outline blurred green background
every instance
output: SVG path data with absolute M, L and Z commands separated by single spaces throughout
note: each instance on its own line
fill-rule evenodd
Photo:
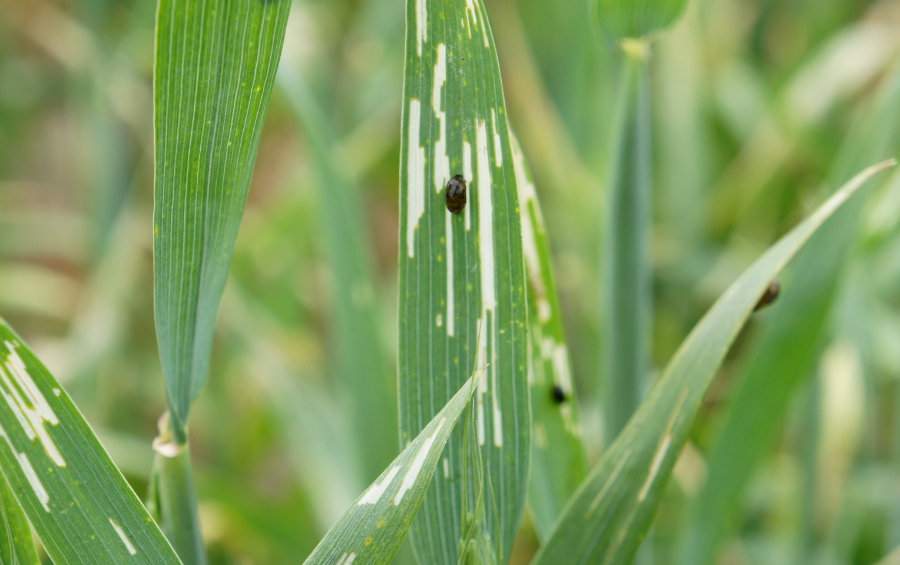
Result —
M 126 0 L 0 0 L 0 314 L 19 330 L 64 384 L 140 494 L 146 489 L 156 423 L 166 405 L 153 328 L 151 280 L 153 2 Z M 825 185 L 850 128 L 875 104 L 877 90 L 900 71 L 900 0 L 694 0 L 676 27 L 659 38 L 654 51 L 654 368 L 662 367 L 703 312 L 748 263 L 836 187 Z M 305 121 L 290 103 L 291 83 L 281 82 L 268 115 L 250 198 L 222 308 L 209 385 L 196 404 L 191 433 L 204 530 L 215 563 L 290 563 L 305 555 L 371 477 L 358 477 L 340 388 L 334 385 L 333 283 L 322 231 L 316 158 Z M 869 197 L 821 347 L 821 362 L 796 391 L 784 430 L 749 485 L 719 563 L 874 562 L 900 543 L 900 177 L 895 173 Z M 488 2 L 501 62 L 510 116 L 535 175 L 547 219 L 588 444 L 594 456 L 602 450 L 600 327 L 602 205 L 619 60 L 583 1 L 495 0 Z M 369 0 L 302 0 L 294 3 L 282 66 L 301 77 L 333 139 L 331 150 L 364 210 L 365 254 L 373 259 L 381 336 L 393 373 L 396 354 L 397 230 L 403 3 Z M 704 480 L 706 449 L 714 438 L 763 314 L 750 323 L 710 394 L 639 562 L 670 563 L 689 500 Z M 524 562 L 536 546 L 527 524 L 515 557 Z

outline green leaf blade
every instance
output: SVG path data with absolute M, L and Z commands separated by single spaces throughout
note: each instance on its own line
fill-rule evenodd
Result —
M 887 161 L 869 168 L 855 177 L 815 212 L 772 247 L 759 259 L 725 292 L 694 329 L 676 353 L 659 382 L 620 436 L 602 458 L 570 503 L 551 538 L 535 559 L 538 564 L 573 562 L 627 563 L 632 559 L 655 512 L 663 487 L 669 476 L 703 396 L 726 352 L 768 285 L 825 221 L 833 214 L 872 176 L 895 164 Z
M 597 0 L 598 16 L 601 27 L 614 37 L 621 39 L 635 39 L 644 37 L 661 30 L 672 24 L 684 10 L 687 0 Z
M 400 390 L 399 403 L 401 439 L 406 442 L 420 430 L 478 366 L 487 366 L 485 378 L 475 397 L 478 472 L 470 473 L 474 458 L 463 451 L 461 435 L 454 436 L 448 449 L 448 474 L 435 477 L 433 490 L 410 536 L 417 554 L 423 562 L 457 562 L 464 529 L 489 544 L 498 561 L 506 560 L 524 508 L 530 450 L 531 418 L 527 384 L 527 298 L 515 176 L 511 162 L 510 138 L 495 47 L 482 0 L 407 1 L 406 70 L 402 135 L 400 263 Z M 445 203 L 445 184 L 458 173 L 468 181 L 468 203 L 458 215 L 449 212 Z M 475 493 L 481 493 L 478 475 L 491 482 L 489 495 L 474 532 L 467 517 L 476 507 Z M 477 348 L 484 352 L 482 360 L 472 358 Z
M 177 565 L 181 563 L 161 532 L 102 447 L 85 420 L 56 380 L 5 322 L 0 319 L 0 392 L 5 400 L 0 406 L 0 466 L 14 494 L 51 558 L 58 563 L 136 563 Z
M 16 500 L 5 478 L 0 474 L 0 563 L 14 565 L 39 565 L 40 563 L 30 526 L 22 508 Z
M 719 544 L 726 533 L 745 486 L 762 459 L 776 441 L 797 388 L 813 372 L 823 341 L 828 338 L 829 320 L 842 277 L 843 267 L 855 241 L 863 202 L 857 201 L 849 204 L 836 214 L 828 228 L 817 233 L 797 258 L 790 270 L 790 288 L 785 288 L 776 307 L 769 315 L 741 373 L 720 431 L 709 452 L 706 480 L 692 503 L 679 550 L 679 561 L 685 565 L 711 562 Z M 850 133 L 830 175 L 831 179 L 845 177 L 871 155 L 888 155 L 900 149 L 900 67 L 888 79 L 875 105 Z
M 290 4 L 289 0 L 244 0 L 222 3 L 203 3 L 184 0 L 161 0 L 158 6 L 154 90 L 156 167 L 155 174 L 154 241 L 155 317 L 159 346 L 176 434 L 183 434 L 191 401 L 202 387 L 207 375 L 215 321 L 248 191 L 261 129 L 281 51 Z
M 531 394 L 534 432 L 529 490 L 529 500 L 539 538 L 546 540 L 565 505 L 588 473 L 567 346 L 551 256 L 550 244 L 536 191 L 525 164 L 525 159 L 517 140 L 513 137 L 513 163 L 517 179 L 526 269 L 528 278 L 530 351 L 529 358 L 529 383 Z
M 309 565 L 355 562 L 373 564 L 391 563 L 425 497 L 445 447 L 461 415 L 470 403 L 476 388 L 477 374 L 465 384 L 436 416 L 354 503 L 324 538 L 305 562 Z

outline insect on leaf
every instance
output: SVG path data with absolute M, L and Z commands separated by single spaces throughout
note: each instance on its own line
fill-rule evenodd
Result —
M 891 166 L 894 162 L 885 162 L 869 168 L 856 176 L 815 212 L 774 245 L 738 278 L 705 315 L 678 350 L 659 381 L 618 438 L 597 464 L 568 505 L 549 540 L 536 557 L 536 564 L 543 565 L 562 563 L 629 563 L 653 517 L 662 493 L 706 390 L 731 344 L 769 284 L 809 239 L 869 178 Z
M 530 384 L 534 423 L 534 434 L 529 491 L 529 502 L 539 536 L 546 539 L 566 503 L 587 474 L 587 464 L 583 446 L 566 342 L 550 252 L 550 245 L 536 191 L 525 165 L 525 159 L 517 141 L 513 137 L 513 160 L 517 178 L 525 260 L 528 279 L 530 352 L 529 357 Z
M 527 299 L 516 181 L 498 60 L 483 0 L 408 0 L 407 13 L 401 176 L 399 399 L 401 438 L 406 442 L 417 434 L 468 378 L 475 366 L 487 367 L 475 395 L 475 450 L 464 451 L 461 430 L 449 442 L 446 471 L 437 474 L 431 493 L 410 534 L 415 551 L 422 563 L 457 563 L 461 538 L 478 539 L 479 547 L 489 545 L 497 561 L 506 561 L 524 508 L 530 453 L 531 411 L 527 381 Z M 466 203 L 461 210 L 448 211 L 446 189 L 453 176 L 461 174 L 466 183 Z M 476 524 L 468 518 L 477 510 L 481 515 Z M 482 359 L 474 359 L 476 348 L 484 353 Z
M 57 563 L 144 563 L 149 565 L 181 563 L 162 533 L 105 451 L 80 413 L 57 381 L 4 321 L 0 320 L 0 394 L 4 399 L 0 406 L 0 467 L 18 503 L 23 509 L 51 559 Z

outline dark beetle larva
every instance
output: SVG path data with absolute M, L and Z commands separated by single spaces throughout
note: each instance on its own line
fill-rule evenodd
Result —
M 447 184 L 445 196 L 447 209 L 452 213 L 457 214 L 463 211 L 467 202 L 467 186 L 466 181 L 462 175 L 457 174 L 453 176 Z
M 772 281 L 768 286 L 754 308 L 754 312 L 760 310 L 773 303 L 779 296 L 781 287 L 779 281 Z

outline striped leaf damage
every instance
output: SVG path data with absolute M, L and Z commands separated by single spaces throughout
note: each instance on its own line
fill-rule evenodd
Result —
M 534 422 L 531 470 L 529 485 L 529 503 L 539 537 L 543 540 L 547 538 L 565 505 L 587 474 L 586 455 L 584 451 L 564 330 L 551 257 L 550 245 L 535 187 L 526 166 L 525 159 L 517 140 L 513 137 L 513 163 L 517 180 L 525 262 L 528 280 L 530 353 L 529 358 L 529 378 Z
M 408 0 L 401 173 L 399 410 L 402 441 L 409 441 L 427 424 L 478 365 L 486 368 L 475 393 L 472 441 L 465 445 L 463 428 L 451 438 L 442 468 L 410 535 L 419 561 L 425 563 L 455 563 L 463 548 L 480 547 L 501 562 L 508 556 L 524 507 L 530 453 L 531 411 L 527 381 L 527 298 L 516 180 L 497 55 L 484 4 L 481 0 Z M 467 187 L 464 206 L 457 191 L 448 210 L 445 187 L 458 174 Z
M 409 529 L 413 518 L 419 509 L 440 461 L 445 447 L 457 422 L 470 402 L 476 387 L 477 374 L 465 384 L 436 416 L 354 503 L 327 534 L 306 561 L 307 565 L 321 565 L 361 563 L 372 564 L 391 563 Z M 442 465 L 448 465 L 445 458 Z
M 52 560 L 58 563 L 119 563 L 180 564 L 178 557 L 59 383 L 6 323 L 0 318 L 0 443 L 0 467 L 13 493 Z

